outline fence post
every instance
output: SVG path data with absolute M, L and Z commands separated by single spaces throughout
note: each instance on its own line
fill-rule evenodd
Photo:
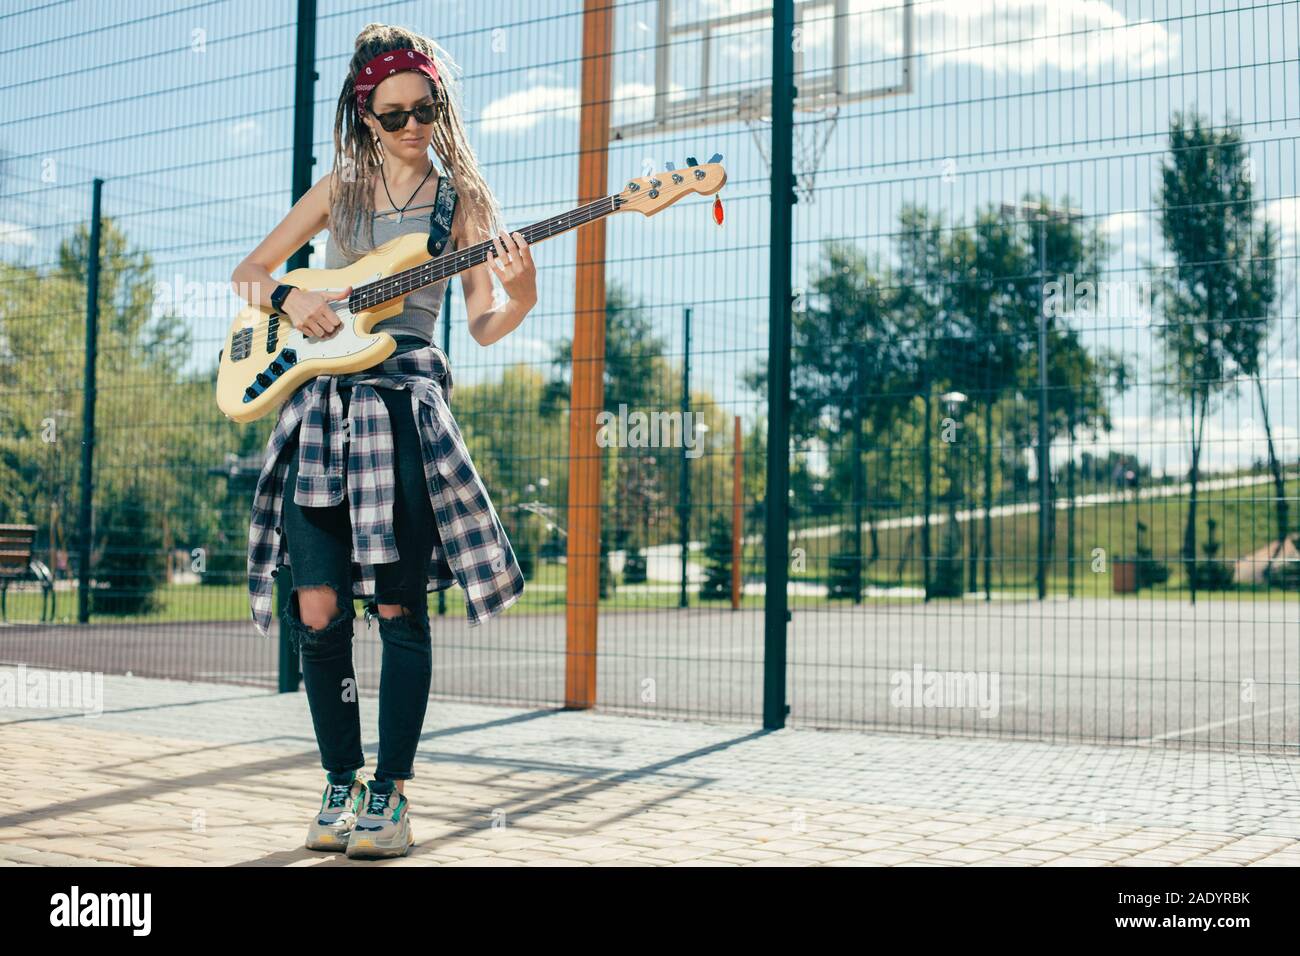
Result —
M 291 183 L 293 202 L 297 202 L 313 185 L 313 167 L 316 163 L 312 146 L 314 130 L 314 84 L 320 75 L 315 71 L 316 41 L 316 0 L 298 0 L 296 48 L 296 62 L 292 173 Z M 290 257 L 287 264 L 289 270 L 310 267 L 311 244 L 305 244 Z
M 686 424 L 692 421 L 688 414 L 690 395 L 690 362 L 692 309 L 688 307 L 684 309 L 683 354 L 683 375 L 680 407 L 683 433 L 683 445 L 680 465 L 679 522 L 680 544 L 681 548 L 680 561 L 681 580 L 679 598 L 679 608 L 688 608 L 688 562 L 690 507 L 690 492 L 688 447 L 685 432 Z M 698 441 L 701 437 L 696 433 L 693 438 Z
M 1038 431 L 1037 463 L 1039 487 L 1038 541 L 1037 546 L 1037 593 L 1040 600 L 1045 599 L 1047 592 L 1047 578 L 1049 522 L 1054 523 L 1055 518 L 1050 496 L 1050 438 L 1048 434 L 1047 399 L 1048 378 L 1047 359 L 1045 272 L 1045 245 L 1046 213 L 1039 221 L 1038 247 L 1038 349 L 1037 362 L 1039 385 L 1037 392 L 1038 406 L 1037 411 Z
M 733 420 L 733 478 L 732 501 L 732 558 L 731 581 L 731 602 L 732 610 L 740 610 L 743 586 L 743 441 L 741 417 L 737 414 Z
M 763 724 L 766 729 L 783 728 L 789 708 L 786 699 L 787 626 L 790 619 L 787 593 L 789 561 L 789 414 L 790 391 L 792 206 L 795 199 L 792 150 L 794 85 L 793 56 L 794 0 L 776 0 L 773 5 L 773 36 L 772 144 L 769 313 L 767 489 L 765 515 L 765 624 Z
M 854 353 L 853 388 L 853 432 L 851 444 L 853 459 L 853 465 L 851 478 L 853 527 L 851 537 L 854 549 L 854 583 L 853 604 L 858 605 L 862 604 L 864 569 L 864 548 L 862 535 L 865 482 L 862 441 L 862 434 L 864 367 L 866 362 L 865 343 L 860 341 L 855 344 Z
M 312 153 L 314 109 L 314 81 L 320 77 L 315 71 L 316 0 L 298 0 L 297 23 L 293 156 L 291 179 L 292 200 L 295 204 L 311 187 L 315 159 Z M 279 692 L 297 692 L 301 677 L 299 656 L 291 646 L 288 634 L 281 628 L 279 654 Z M 289 601 L 293 586 L 291 566 L 281 566 L 276 577 L 277 612 L 282 614 Z M 294 252 L 286 264 L 289 271 L 310 266 L 311 247 L 307 244 Z M 351 598 L 341 595 L 340 601 Z M 292 494 L 292 489 L 286 489 L 285 493 Z
M 93 540 L 92 474 L 95 427 L 98 305 L 100 263 L 102 179 L 96 177 L 93 181 L 91 222 L 87 260 L 87 307 L 84 378 L 79 530 L 80 534 L 78 602 L 78 622 L 88 623 L 90 611 L 91 552 Z

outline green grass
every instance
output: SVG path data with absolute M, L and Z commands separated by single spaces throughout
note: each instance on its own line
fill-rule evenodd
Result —
M 1113 598 L 1110 574 L 1092 572 L 1093 548 L 1104 549 L 1107 569 L 1116 558 L 1134 553 L 1137 519 L 1149 525 L 1147 540 L 1157 557 L 1170 565 L 1170 581 L 1128 597 L 1150 600 L 1186 600 L 1189 594 L 1179 555 L 1187 506 L 1187 496 L 1118 502 L 1076 509 L 1076 597 Z M 1272 484 L 1220 490 L 1199 497 L 1198 544 L 1204 544 L 1208 518 L 1215 518 L 1223 559 L 1232 559 L 1265 546 L 1272 537 L 1274 522 Z M 1035 598 L 1037 514 L 1031 513 L 993 518 L 993 591 L 995 598 Z M 160 611 L 144 617 L 95 616 L 92 620 L 130 622 L 250 621 L 245 585 L 169 585 L 159 589 Z M 881 557 L 866 570 L 866 583 L 885 588 L 921 588 L 922 580 L 918 528 L 908 557 L 903 560 L 909 529 L 885 529 L 878 536 Z M 525 613 L 565 613 L 565 567 L 550 562 L 540 564 L 516 607 Z M 838 535 L 821 538 L 796 537 L 795 546 L 804 549 L 802 569 L 791 568 L 790 581 L 821 584 L 827 580 L 830 556 L 839 548 Z M 602 613 L 677 607 L 677 592 L 650 592 L 618 587 L 601 604 Z M 1067 594 L 1066 552 L 1067 511 L 1057 510 L 1055 558 L 1049 570 L 1049 595 Z M 1274 588 L 1239 585 L 1225 592 L 1197 591 L 1197 600 L 1285 600 L 1296 595 Z M 38 621 L 41 601 L 35 590 L 11 588 L 7 598 L 8 621 Z M 58 592 L 57 617 L 64 622 L 76 620 L 77 594 L 72 590 Z M 852 603 L 796 594 L 789 599 L 792 607 L 850 607 Z M 748 581 L 762 581 L 764 567 L 751 546 L 743 566 Z M 1289 479 L 1285 490 L 1293 505 L 1292 524 L 1300 522 L 1300 479 Z M 446 592 L 447 614 L 463 614 L 463 596 L 457 587 Z M 690 606 L 727 608 L 729 601 L 702 602 L 692 588 Z M 932 526 L 932 547 L 936 556 L 942 546 L 944 525 Z M 741 607 L 754 610 L 763 606 L 762 595 L 745 595 Z M 891 595 L 870 601 L 905 603 L 922 599 Z M 437 595 L 430 595 L 430 608 L 436 608 Z M 965 534 L 971 523 L 961 522 Z
M 1146 499 L 1076 507 L 1074 562 L 1078 581 L 1092 574 L 1093 549 L 1102 549 L 1107 567 L 1117 558 L 1135 554 L 1138 519 L 1148 525 L 1147 542 L 1156 558 L 1170 565 L 1170 589 L 1183 590 L 1181 550 L 1189 496 L 1179 495 L 1164 499 Z M 1275 523 L 1272 483 L 1201 493 L 1198 503 L 1198 557 L 1203 559 L 1210 517 L 1217 522 L 1216 536 L 1221 545 L 1218 557 L 1232 560 L 1266 546 L 1273 539 Z M 1034 512 L 992 518 L 992 586 L 995 591 L 1011 588 L 1035 588 L 1038 515 Z M 880 557 L 867 571 L 868 580 L 880 586 L 921 586 L 920 529 L 888 528 L 877 533 Z M 829 559 L 841 548 L 838 535 L 818 538 L 797 537 L 794 546 L 805 550 L 803 570 L 792 570 L 791 579 L 823 583 L 828 577 Z M 1058 509 L 1055 515 L 1055 543 L 1052 576 L 1065 585 L 1068 510 Z M 943 509 L 937 508 L 932 518 L 931 537 L 932 559 L 941 554 L 945 525 Z M 1300 520 L 1300 480 L 1292 478 L 1285 485 L 1290 502 L 1292 531 Z M 982 539 L 983 519 L 977 514 L 973 520 L 959 523 L 964 536 L 975 523 Z M 869 535 L 863 530 L 864 549 L 870 554 Z

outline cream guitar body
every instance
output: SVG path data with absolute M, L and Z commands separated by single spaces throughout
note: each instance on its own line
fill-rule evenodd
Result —
M 406 295 L 353 312 L 348 299 L 329 302 L 343 325 L 330 337 L 309 336 L 293 327 L 288 317 L 251 305 L 240 311 L 221 353 L 218 371 L 217 403 L 227 417 L 242 423 L 252 421 L 274 410 L 303 383 L 321 374 L 343 374 L 368 368 L 390 357 L 397 345 L 393 337 L 382 331 L 373 331 L 378 323 L 402 312 Z M 428 260 L 427 236 L 414 233 L 393 238 L 356 262 L 340 269 L 298 269 L 287 273 L 281 281 L 306 290 L 328 293 L 374 284 Z
M 407 295 L 487 261 L 496 251 L 490 240 L 431 259 L 427 250 L 428 236 L 416 233 L 396 237 L 345 268 L 325 270 L 299 269 L 286 273 L 281 282 L 321 293 L 353 288 L 348 299 L 330 302 L 343 326 L 326 338 L 305 335 L 293 327 L 290 319 L 266 308 L 247 306 L 237 314 L 220 352 L 216 390 L 218 407 L 229 419 L 246 424 L 275 410 L 305 382 L 319 375 L 339 375 L 366 369 L 388 358 L 396 348 L 396 340 L 381 329 L 382 320 L 401 314 Z M 615 212 L 637 211 L 649 217 L 690 194 L 714 195 L 727 179 L 718 153 L 705 165 L 698 164 L 692 156 L 681 170 L 668 163 L 664 172 L 630 181 L 622 192 L 602 198 L 519 230 L 530 246 Z M 721 202 L 715 199 L 714 219 L 722 225 Z

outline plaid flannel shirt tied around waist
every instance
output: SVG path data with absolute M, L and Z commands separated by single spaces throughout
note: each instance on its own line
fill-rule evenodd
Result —
M 399 560 L 393 527 L 394 483 L 394 446 L 387 408 L 372 386 L 409 390 L 420 437 L 424 471 L 441 541 L 430 554 L 429 583 L 438 591 L 459 583 L 465 594 L 467 618 L 471 627 L 508 608 L 524 590 L 524 576 L 482 481 L 473 464 L 449 406 L 452 382 L 446 355 L 433 345 L 392 356 L 374 369 L 337 376 L 319 376 L 301 387 L 282 406 L 268 445 L 253 499 L 248 561 L 250 610 L 259 634 L 268 636 L 272 614 L 272 580 L 280 563 L 292 567 L 289 551 L 282 549 L 281 518 L 289 460 L 282 452 L 299 429 L 299 472 L 293 500 L 303 507 L 328 507 L 349 498 L 353 554 L 353 599 L 374 596 L 374 565 Z M 352 385 L 348 419 L 344 418 L 338 385 Z

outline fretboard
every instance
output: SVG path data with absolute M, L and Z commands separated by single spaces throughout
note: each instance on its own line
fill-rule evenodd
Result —
M 484 262 L 496 251 L 491 239 L 428 261 L 420 265 L 355 288 L 349 298 L 349 309 L 354 312 L 376 307 L 388 301 L 434 284 Z M 622 198 L 616 193 L 562 214 L 533 224 L 518 230 L 530 246 L 548 238 L 558 235 L 617 211 Z

